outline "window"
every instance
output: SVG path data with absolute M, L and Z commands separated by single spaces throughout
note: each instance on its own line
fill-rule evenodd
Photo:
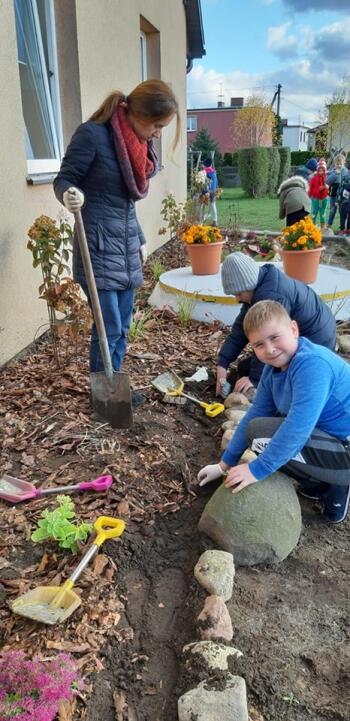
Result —
M 302 142 L 302 131 L 300 131 L 300 142 Z
M 25 127 L 25 143 L 29 173 L 56 172 L 59 168 L 63 149 L 59 95 L 53 0 L 14 0 L 18 57 L 23 116 Z
M 190 116 L 188 117 L 187 118 L 187 130 L 188 132 L 193 131 L 197 131 L 197 116 Z
M 141 30 L 140 33 L 140 42 L 141 64 L 141 80 L 144 81 L 147 79 L 147 37 L 146 33 Z

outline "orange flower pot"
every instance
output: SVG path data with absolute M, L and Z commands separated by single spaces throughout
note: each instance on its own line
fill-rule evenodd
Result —
M 285 274 L 290 277 L 308 284 L 315 283 L 317 276 L 318 268 L 323 247 L 321 247 L 302 251 L 295 250 L 282 250 L 281 254 L 283 262 L 283 266 Z
M 218 273 L 220 269 L 222 247 L 225 241 L 218 241 L 220 242 L 205 244 L 187 244 L 186 246 L 193 273 L 195 275 L 210 275 Z

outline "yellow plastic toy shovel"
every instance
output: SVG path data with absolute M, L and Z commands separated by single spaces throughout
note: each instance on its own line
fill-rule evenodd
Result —
M 215 417 L 225 410 L 224 404 L 218 402 L 212 403 L 207 403 L 187 394 L 183 392 L 184 383 L 176 373 L 172 371 L 168 371 L 158 376 L 152 381 L 152 385 L 161 392 L 170 396 L 182 396 L 199 405 L 205 410 L 205 414 L 209 417 Z
M 52 625 L 66 620 L 81 604 L 81 598 L 73 589 L 75 582 L 99 548 L 107 540 L 121 536 L 125 528 L 125 523 L 120 519 L 102 516 L 95 521 L 94 526 L 97 536 L 75 570 L 62 586 L 41 586 L 18 597 L 12 602 L 11 607 L 13 612 L 39 622 Z

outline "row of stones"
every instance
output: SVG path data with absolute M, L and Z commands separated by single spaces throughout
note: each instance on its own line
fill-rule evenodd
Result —
M 209 550 L 201 555 L 194 569 L 194 575 L 199 584 L 208 592 L 203 608 L 197 618 L 198 634 L 201 640 L 186 645 L 183 650 L 186 667 L 188 671 L 197 666 L 205 670 L 205 679 L 178 699 L 178 721 L 217 721 L 218 719 L 233 718 L 237 721 L 248 721 L 248 712 L 245 682 L 243 678 L 230 672 L 232 660 L 242 657 L 241 651 L 228 645 L 233 636 L 232 622 L 225 602 L 232 597 L 235 572 L 233 554 L 224 551 Z

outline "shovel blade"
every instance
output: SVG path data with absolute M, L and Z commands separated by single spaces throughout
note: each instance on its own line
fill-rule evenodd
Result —
M 12 602 L 11 607 L 13 612 L 20 615 L 45 624 L 52 625 L 62 622 L 67 618 L 78 608 L 81 603 L 81 598 L 71 588 L 65 591 L 58 607 L 51 605 L 54 600 L 56 595 L 62 590 L 57 586 L 42 586 L 28 592 L 17 598 Z
M 165 394 L 170 393 L 179 393 L 183 390 L 184 384 L 180 377 L 176 373 L 172 371 L 166 371 L 152 380 L 152 384 L 156 389 Z
M 90 374 L 91 387 L 92 405 L 95 416 L 100 420 L 107 421 L 114 428 L 128 428 L 132 426 L 133 420 L 132 415 L 131 394 L 129 376 L 123 372 L 115 372 L 110 380 L 103 371 Z

